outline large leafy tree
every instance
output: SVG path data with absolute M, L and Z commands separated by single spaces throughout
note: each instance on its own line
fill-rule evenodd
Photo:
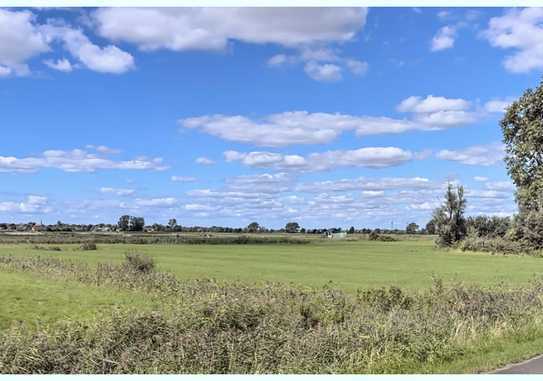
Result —
M 522 97 L 509 106 L 500 124 L 503 132 L 503 140 L 505 144 L 506 155 L 505 160 L 510 175 L 517 188 L 517 197 L 521 211 L 525 208 L 541 208 L 543 185 L 543 82 L 535 89 L 527 89 Z
M 529 89 L 516 101 L 509 106 L 501 122 L 506 154 L 505 161 L 510 175 L 517 188 L 516 198 L 519 209 L 519 214 L 515 219 L 512 234 L 513 239 L 522 240 L 531 248 L 539 249 L 543 248 L 543 82 L 535 89 Z

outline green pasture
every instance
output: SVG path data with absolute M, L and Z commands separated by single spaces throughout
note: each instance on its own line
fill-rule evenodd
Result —
M 543 259 L 529 256 L 508 256 L 437 249 L 429 237 L 394 242 L 354 241 L 324 241 L 303 245 L 121 245 L 98 245 L 98 251 L 79 251 L 77 245 L 58 245 L 63 251 L 36 250 L 28 244 L 0 245 L 0 255 L 33 255 L 52 256 L 95 264 L 99 262 L 121 262 L 127 252 L 136 251 L 154 258 L 159 270 L 174 273 L 180 278 L 212 278 L 220 280 L 237 280 L 251 283 L 274 282 L 292 283 L 298 286 L 321 287 L 330 282 L 346 291 L 395 285 L 402 288 L 415 289 L 430 286 L 433 276 L 448 282 L 460 281 L 467 283 L 488 286 L 504 283 L 514 285 L 526 283 L 535 277 L 543 274 Z

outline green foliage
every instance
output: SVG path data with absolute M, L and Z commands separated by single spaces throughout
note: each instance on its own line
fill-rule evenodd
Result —
M 505 160 L 510 176 L 519 190 L 518 198 L 521 208 L 530 208 L 539 207 L 538 201 L 543 190 L 543 82 L 535 89 L 529 89 L 525 91 L 521 98 L 511 104 L 507 110 L 500 124 L 502 129 L 504 141 L 506 148 L 506 156 Z
M 518 214 L 514 220 L 513 226 L 510 235 L 511 238 L 519 242 L 529 249 L 538 250 L 543 250 L 543 208 L 536 208 L 534 209 L 524 209 Z
M 511 220 L 509 217 L 487 216 L 479 216 L 475 217 L 468 217 L 466 224 L 468 233 L 477 237 L 486 237 L 490 238 L 505 237 L 511 227 Z
M 463 251 L 474 251 L 489 252 L 495 254 L 519 254 L 528 253 L 527 251 L 520 242 L 498 236 L 498 237 L 469 235 L 459 243 L 459 248 Z
M 505 161 L 510 175 L 517 188 L 517 201 L 519 209 L 519 215 L 515 222 L 511 237 L 534 249 L 543 249 L 543 82 L 535 89 L 529 89 L 525 91 L 521 98 L 511 104 L 503 118 L 500 124 L 502 129 L 506 152 Z
M 433 220 L 435 224 L 438 235 L 437 244 L 441 246 L 449 247 L 462 240 L 466 234 L 466 221 L 464 215 L 466 205 L 466 201 L 464 197 L 464 190 L 462 186 L 458 186 L 454 191 L 452 184 L 449 183 L 445 194 L 445 198 L 442 206 L 436 209 L 433 214 Z

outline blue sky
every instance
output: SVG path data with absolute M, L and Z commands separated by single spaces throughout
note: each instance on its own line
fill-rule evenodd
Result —
M 244 226 L 255 220 L 268 227 L 280 227 L 292 219 L 307 227 L 334 226 L 402 227 L 412 220 L 424 225 L 440 201 L 446 181 L 462 183 L 467 189 L 469 214 L 508 215 L 515 212 L 513 189 L 502 162 L 503 150 L 498 122 L 507 103 L 538 83 L 543 69 L 543 9 L 408 8 L 216 9 L 13 9 L 0 9 L 0 221 L 88 222 L 115 222 L 121 214 L 142 215 L 149 222 L 165 222 L 173 216 L 183 225 L 221 225 Z

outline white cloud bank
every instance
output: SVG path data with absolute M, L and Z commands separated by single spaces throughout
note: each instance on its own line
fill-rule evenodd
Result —
M 436 157 L 443 160 L 456 161 L 468 165 L 472 165 L 491 166 L 502 162 L 504 157 L 504 148 L 503 144 L 495 143 L 497 144 L 481 145 L 473 146 L 458 150 L 442 150 L 437 153 Z
M 279 53 L 268 60 L 269 67 L 277 67 L 287 63 L 305 62 L 304 69 L 308 76 L 317 81 L 334 82 L 341 79 L 344 67 L 355 75 L 362 75 L 367 69 L 367 63 L 350 58 L 342 58 L 325 47 L 352 41 L 366 23 L 367 8 L 343 8 L 149 8 L 106 8 L 97 10 L 92 16 L 100 35 L 112 41 L 120 41 L 133 44 L 143 51 L 151 51 L 165 49 L 179 52 L 184 51 L 225 51 L 233 40 L 250 44 L 273 44 L 284 48 L 297 50 L 295 54 Z
M 227 48 L 229 41 L 234 40 L 255 44 L 266 44 L 270 43 L 290 47 L 352 40 L 358 31 L 364 26 L 367 12 L 365 8 L 215 8 L 105 8 L 97 10 L 93 16 L 99 34 L 111 40 L 128 42 L 137 45 L 139 49 L 146 51 L 164 49 L 176 51 L 197 50 L 223 50 Z
M 471 103 L 463 99 L 430 96 L 424 98 L 413 96 L 405 99 L 398 105 L 397 110 L 411 115 L 411 119 L 396 119 L 387 117 L 359 116 L 337 113 L 312 113 L 305 111 L 295 111 L 272 114 L 256 120 L 240 115 L 231 116 L 218 114 L 186 118 L 178 121 L 183 128 L 198 130 L 225 140 L 254 144 L 260 146 L 276 147 L 299 144 L 316 144 L 329 143 L 343 133 L 349 131 L 353 131 L 359 136 L 382 134 L 394 134 L 417 130 L 422 131 L 438 130 L 460 126 L 476 121 L 480 114 L 472 110 Z
M 93 172 L 97 170 L 164 170 L 168 168 L 163 163 L 162 158 L 148 158 L 142 157 L 130 160 L 114 160 L 100 156 L 99 154 L 91 153 L 81 149 L 74 149 L 69 151 L 59 150 L 50 150 L 44 151 L 41 155 L 18 158 L 13 156 L 0 156 L 0 172 L 31 172 L 42 169 L 50 168 L 59 169 L 66 172 Z
M 313 153 L 306 156 L 284 154 L 268 152 L 255 152 L 243 153 L 235 151 L 226 151 L 224 154 L 226 161 L 230 162 L 237 161 L 245 165 L 253 167 L 273 168 L 281 170 L 300 171 L 323 171 L 333 169 L 340 167 L 353 167 L 382 168 L 396 166 L 412 160 L 417 156 L 411 152 L 395 147 L 367 147 L 354 150 L 342 150 L 330 151 L 319 153 Z
M 50 213 L 53 209 L 48 205 L 48 201 L 47 197 L 36 195 L 28 195 L 25 200 L 19 202 L 11 201 L 0 201 L 0 212 L 9 213 L 18 213 L 39 214 Z

